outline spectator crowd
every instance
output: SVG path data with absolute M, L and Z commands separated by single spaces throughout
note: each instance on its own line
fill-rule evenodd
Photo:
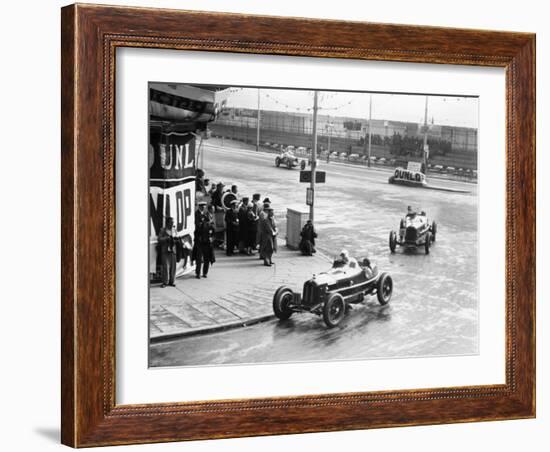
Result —
M 264 266 L 271 267 L 273 263 L 273 256 L 277 251 L 277 239 L 279 232 L 270 197 L 262 197 L 260 193 L 255 193 L 251 196 L 241 196 L 237 185 L 226 186 L 222 181 L 214 185 L 205 175 L 203 170 L 199 169 L 196 175 L 196 210 L 194 214 L 195 226 L 193 237 L 177 237 L 173 218 L 167 218 L 164 228 L 160 231 L 157 246 L 161 268 L 162 287 L 175 286 L 176 263 L 183 259 L 184 268 L 189 262 L 195 266 L 195 275 L 196 279 L 207 278 L 210 268 L 216 262 L 215 248 L 224 249 L 227 256 L 239 255 L 250 256 L 257 255 Z M 315 245 L 316 232 L 310 220 L 301 231 L 300 251 L 305 255 L 311 255 L 316 252 Z

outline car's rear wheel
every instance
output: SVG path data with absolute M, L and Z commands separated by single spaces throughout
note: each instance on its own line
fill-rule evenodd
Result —
M 383 273 L 378 280 L 377 285 L 377 299 L 381 305 L 386 305 L 391 299 L 393 291 L 393 280 L 388 273 Z
M 276 157 L 275 162 L 276 167 L 279 167 L 281 163 L 281 161 L 280 157 Z
M 323 318 L 327 326 L 330 328 L 337 326 L 341 322 L 345 315 L 345 309 L 346 305 L 344 300 L 342 296 L 337 293 L 333 293 L 328 299 L 325 303 L 323 307 Z
M 280 286 L 276 291 L 273 298 L 273 309 L 275 316 L 281 320 L 287 320 L 292 315 L 292 311 L 290 307 L 292 301 L 294 297 L 293 291 L 289 288 L 285 286 Z
M 391 253 L 394 253 L 396 248 L 397 242 L 397 236 L 395 231 L 390 231 L 389 240 L 389 246 Z
M 433 220 L 431 229 L 432 237 L 432 242 L 434 242 L 436 241 L 437 225 L 435 221 L 434 222 Z
M 292 161 L 289 159 L 288 158 L 286 164 L 288 169 L 291 169 L 292 167 Z
M 425 244 L 424 243 L 425 250 L 425 254 L 429 254 L 432 241 L 432 236 L 430 232 L 429 231 L 426 233 Z
M 305 170 L 306 166 L 306 164 L 305 160 L 302 160 L 300 164 L 300 166 L 301 170 Z

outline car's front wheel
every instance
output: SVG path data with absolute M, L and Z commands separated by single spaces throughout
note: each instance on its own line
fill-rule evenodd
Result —
M 381 305 L 386 305 L 391 299 L 393 291 L 393 281 L 391 277 L 388 273 L 383 273 L 378 280 L 377 285 L 377 299 Z
M 288 169 L 292 169 L 292 161 L 289 159 L 288 158 L 286 164 Z
M 275 162 L 276 167 L 279 167 L 281 163 L 281 161 L 280 157 L 276 157 Z
M 341 322 L 345 315 L 345 310 L 346 306 L 343 297 L 337 293 L 333 293 L 328 299 L 325 303 L 323 307 L 323 318 L 327 326 L 330 328 L 337 326 Z
M 432 241 L 432 234 L 428 231 L 426 234 L 424 248 L 425 246 L 425 254 L 429 254 L 430 252 L 430 248 Z
M 305 160 L 302 160 L 300 164 L 300 166 L 301 170 L 305 170 L 306 166 L 306 164 Z
M 273 310 L 276 317 L 281 320 L 287 320 L 292 315 L 292 311 L 290 307 L 292 301 L 294 296 L 293 292 L 290 288 L 285 286 L 280 286 L 276 291 L 273 298 Z
M 390 231 L 389 240 L 389 246 L 391 253 L 394 253 L 396 249 L 397 241 L 396 231 Z
M 436 241 L 437 225 L 435 221 L 433 221 L 432 224 L 431 228 L 432 236 L 432 242 L 434 242 Z

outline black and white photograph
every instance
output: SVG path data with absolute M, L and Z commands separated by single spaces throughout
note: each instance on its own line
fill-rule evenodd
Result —
M 354 91 L 185 83 L 149 82 L 149 194 L 149 367 L 253 364 L 477 355 L 479 351 L 478 211 L 479 99 L 476 95 Z

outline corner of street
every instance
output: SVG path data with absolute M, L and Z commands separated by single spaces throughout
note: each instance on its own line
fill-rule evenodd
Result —
M 301 289 L 300 285 L 314 273 L 326 271 L 330 264 L 329 258 L 319 253 L 312 256 L 302 256 L 300 252 L 287 248 L 280 240 L 279 250 L 274 256 L 274 265 L 266 268 L 256 254 L 252 256 L 240 255 L 227 256 L 218 250 L 216 257 L 216 261 L 206 279 L 196 279 L 193 271 L 177 279 L 175 287 L 152 286 L 150 290 L 150 341 L 156 342 L 175 338 L 220 331 L 232 328 L 249 325 L 273 318 L 272 301 L 275 290 L 282 285 L 288 285 L 295 289 Z

